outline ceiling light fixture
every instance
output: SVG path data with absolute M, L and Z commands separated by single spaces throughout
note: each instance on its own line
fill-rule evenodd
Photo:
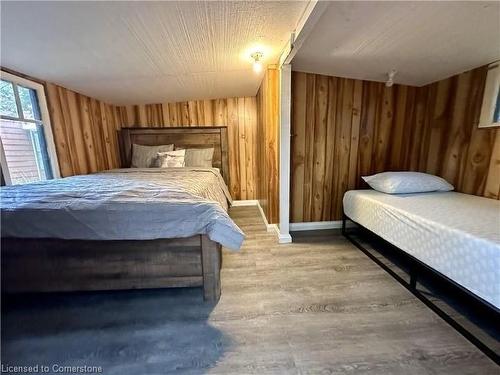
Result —
M 394 69 L 387 73 L 388 75 L 388 79 L 385 84 L 387 88 L 393 86 L 394 82 L 394 78 L 397 72 L 397 71 Z
M 253 64 L 253 68 L 254 72 L 258 74 L 259 73 L 262 71 L 262 63 L 263 53 L 261 52 L 255 52 L 251 54 L 252 59 L 254 60 Z

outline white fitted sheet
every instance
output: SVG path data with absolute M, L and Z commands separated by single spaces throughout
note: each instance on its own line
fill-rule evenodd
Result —
M 85 240 L 141 240 L 188 237 L 199 234 L 206 234 L 211 239 L 231 249 L 239 249 L 244 238 L 244 234 L 227 214 L 228 201 L 231 197 L 222 177 L 217 169 L 187 168 L 130 168 L 14 186 L 0 188 L 1 224 L 1 237 L 78 239 Z
M 441 192 L 392 195 L 370 190 L 355 190 L 346 192 L 343 201 L 345 214 L 351 219 L 426 264 L 493 305 L 500 309 L 500 201 L 454 192 Z

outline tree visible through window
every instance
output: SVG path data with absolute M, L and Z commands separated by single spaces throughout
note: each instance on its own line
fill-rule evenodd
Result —
M 37 95 L 34 89 L 22 86 L 10 81 L 2 79 L 0 83 L 0 136 L 5 160 L 2 160 L 2 169 L 7 168 L 11 184 L 20 184 L 49 179 L 53 178 L 52 170 L 45 140 L 44 131 Z

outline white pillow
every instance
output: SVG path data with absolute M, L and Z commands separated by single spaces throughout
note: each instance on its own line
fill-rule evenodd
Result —
M 152 146 L 133 144 L 132 147 L 132 156 L 131 167 L 136 168 L 148 168 L 153 167 L 156 159 L 159 152 L 164 152 L 171 151 L 175 148 L 173 144 L 165 145 Z
M 184 167 L 185 163 L 185 150 L 179 150 L 175 151 L 163 152 L 158 153 L 159 167 L 162 168 L 169 168 L 173 167 L 175 168 L 180 167 Z
M 375 190 L 390 194 L 396 194 L 417 193 L 439 191 L 450 191 L 454 189 L 453 185 L 449 184 L 447 181 L 440 177 L 424 173 L 416 172 L 385 172 L 374 175 L 361 177 L 367 184 Z

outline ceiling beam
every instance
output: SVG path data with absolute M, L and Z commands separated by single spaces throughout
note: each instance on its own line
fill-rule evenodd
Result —
M 330 4 L 326 1 L 312 0 L 308 4 L 297 24 L 297 26 L 291 36 L 280 58 L 280 66 L 284 64 L 290 64 L 292 60 L 299 50 L 304 42 L 307 38 L 314 27 Z

